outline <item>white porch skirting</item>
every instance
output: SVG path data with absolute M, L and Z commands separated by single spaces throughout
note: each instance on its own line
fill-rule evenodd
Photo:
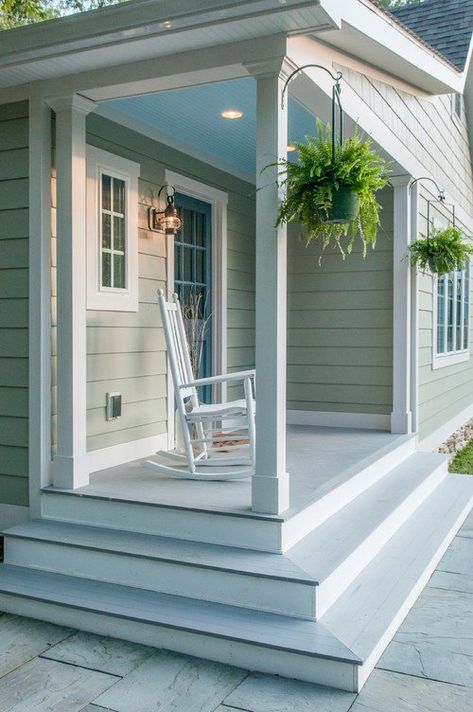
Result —
M 311 425 L 325 427 L 366 429 L 390 431 L 390 415 L 357 413 L 332 412 L 314 411 L 288 410 L 287 415 L 287 423 L 294 425 Z

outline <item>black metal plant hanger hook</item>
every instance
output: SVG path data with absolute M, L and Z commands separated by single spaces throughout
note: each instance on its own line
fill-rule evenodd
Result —
M 339 144 L 343 144 L 343 110 L 340 99 L 341 89 L 340 81 L 344 75 L 339 71 L 335 74 L 325 67 L 317 64 L 306 64 L 294 70 L 289 76 L 284 84 L 281 96 L 281 108 L 284 109 L 284 105 L 285 93 L 292 78 L 297 74 L 307 68 L 316 68 L 325 71 L 332 79 L 334 83 L 332 90 L 332 163 L 334 166 L 336 154 L 336 137 L 335 133 L 336 119 L 336 110 L 338 105 L 339 119 Z
M 431 224 L 430 217 L 430 209 L 432 203 L 440 203 L 440 205 L 451 208 L 452 212 L 452 225 L 455 229 L 456 224 L 455 207 L 454 203 L 446 203 L 445 190 L 439 187 L 439 184 L 434 179 L 427 176 L 422 176 L 412 181 L 409 186 L 409 192 L 411 192 L 413 186 L 420 181 L 429 181 L 434 184 L 438 192 L 437 200 L 427 200 L 427 239 L 430 239 L 430 228 Z

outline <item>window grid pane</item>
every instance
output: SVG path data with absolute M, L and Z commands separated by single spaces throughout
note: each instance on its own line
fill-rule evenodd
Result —
M 120 289 L 126 289 L 126 181 L 102 173 L 101 188 L 101 286 L 105 288 Z
M 458 270 L 445 275 L 438 275 L 437 280 L 437 313 L 436 336 L 436 352 L 440 355 L 445 355 L 460 352 L 468 349 L 469 339 L 468 321 L 469 317 L 469 270 Z

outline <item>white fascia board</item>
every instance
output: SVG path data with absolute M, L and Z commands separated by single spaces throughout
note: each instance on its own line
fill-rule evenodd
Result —
M 335 28 L 337 24 L 325 8 L 325 4 L 333 5 L 334 0 L 284 0 L 284 4 L 278 0 L 197 0 L 133 0 L 98 10 L 80 13 L 3 32 L 0 54 L 0 66 L 48 57 L 157 36 L 176 35 L 176 46 L 179 46 L 179 35 L 184 31 L 277 14 L 288 15 L 288 32 L 304 31 L 311 28 L 294 24 L 295 11 L 310 9 L 316 20 L 313 26 L 322 29 Z
M 445 59 L 397 22 L 367 0 L 344 0 L 343 5 L 341 30 L 315 33 L 319 39 L 339 49 L 386 71 L 432 94 L 439 94 L 463 91 L 465 76 Z
M 409 174 L 414 178 L 422 176 L 432 177 L 418 159 L 375 113 L 360 98 L 348 84 L 343 83 L 343 107 L 346 117 L 368 134 L 383 153 L 394 162 L 393 175 Z M 332 82 L 329 76 L 315 69 L 307 69 L 304 73 L 305 79 L 297 79 L 291 85 L 291 95 L 310 112 L 324 120 L 329 120 L 329 115 L 323 113 L 329 110 L 332 93 Z M 330 69 L 345 62 L 345 58 L 343 54 L 308 37 L 301 37 L 288 39 L 288 60 L 296 66 L 314 63 L 323 65 Z M 469 232 L 473 233 L 473 217 L 457 205 L 457 216 Z M 447 202 L 456 202 L 447 192 Z

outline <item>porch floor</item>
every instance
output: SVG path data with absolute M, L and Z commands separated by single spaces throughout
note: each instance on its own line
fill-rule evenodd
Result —
M 342 481 L 349 478 L 387 450 L 396 447 L 406 436 L 394 435 L 388 432 L 293 425 L 287 427 L 287 463 L 290 480 L 290 508 L 286 514 L 292 514 L 303 509 Z M 80 495 L 149 503 L 202 510 L 251 513 L 251 479 L 232 481 L 216 482 L 173 479 L 151 471 L 143 465 L 145 460 L 141 459 L 90 474 L 90 484 L 74 491 Z

